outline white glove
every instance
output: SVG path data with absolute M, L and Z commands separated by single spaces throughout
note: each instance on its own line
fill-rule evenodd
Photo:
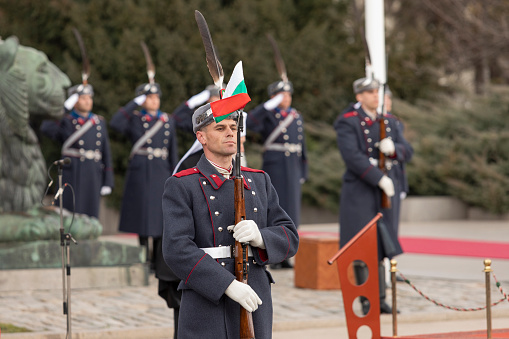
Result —
M 378 183 L 378 185 L 385 193 L 388 197 L 390 197 L 394 196 L 395 192 L 393 181 L 388 177 L 384 175 L 380 180 Z
M 395 151 L 395 146 L 393 141 L 391 140 L 393 139 L 385 138 L 384 139 L 380 141 L 379 146 L 380 151 L 386 155 L 390 156 L 394 155 Z
M 111 194 L 112 190 L 112 188 L 108 186 L 102 186 L 100 192 L 101 196 L 103 196 Z
M 68 110 L 72 110 L 77 102 L 79 98 L 79 94 L 78 93 L 73 93 L 69 98 L 68 97 L 64 103 L 64 107 Z
M 142 95 L 136 97 L 134 100 L 135 103 L 140 106 L 146 101 L 146 96 L 147 98 L 146 94 L 142 94 Z
M 269 111 L 275 109 L 282 101 L 284 96 L 283 93 L 280 93 L 278 94 L 269 100 L 264 103 L 264 108 Z
M 236 280 L 233 280 L 224 293 L 233 300 L 237 302 L 249 312 L 257 310 L 258 306 L 262 304 L 262 301 L 253 289 L 248 285 L 243 283 Z
M 210 91 L 206 90 L 203 91 L 191 97 L 186 103 L 189 108 L 192 109 L 201 105 L 205 103 L 210 97 Z
M 260 248 L 265 250 L 265 245 L 257 224 L 252 220 L 242 220 L 236 226 L 232 225 L 227 227 L 228 232 L 233 230 L 233 236 L 235 240 L 241 243 L 249 243 L 251 246 Z

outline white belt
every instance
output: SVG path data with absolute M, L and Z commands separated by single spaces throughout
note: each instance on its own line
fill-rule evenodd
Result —
M 137 150 L 134 154 L 148 156 L 153 156 L 153 157 L 166 159 L 168 156 L 168 152 L 167 148 L 153 148 L 150 147 L 146 148 L 141 148 Z
M 302 152 L 302 145 L 300 144 L 286 143 L 273 143 L 268 145 L 264 148 L 268 151 L 278 151 L 285 152 L 287 151 L 293 153 L 297 153 Z
M 78 149 L 70 148 L 62 151 L 62 155 L 73 157 L 84 158 L 89 160 L 93 160 L 100 161 L 102 158 L 102 153 L 98 150 L 86 150 L 82 148 Z
M 232 253 L 233 251 L 233 247 L 231 246 L 219 246 L 221 247 L 216 247 L 200 248 L 207 254 L 208 254 L 214 259 L 232 258 L 234 257 Z M 251 246 L 248 246 L 248 256 L 253 256 L 251 248 Z

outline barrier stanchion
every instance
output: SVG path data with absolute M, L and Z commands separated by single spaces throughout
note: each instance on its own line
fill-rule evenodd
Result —
M 492 338 L 491 331 L 492 331 L 491 306 L 491 298 L 490 277 L 490 273 L 492 272 L 491 267 L 491 260 L 489 259 L 485 259 L 484 262 L 484 268 L 486 284 L 486 306 L 487 328 L 487 338 L 490 339 Z
M 394 258 L 390 260 L 391 268 L 390 270 L 391 274 L 392 296 L 392 321 L 393 337 L 397 337 L 397 289 L 397 282 L 396 278 L 397 266 L 397 262 Z

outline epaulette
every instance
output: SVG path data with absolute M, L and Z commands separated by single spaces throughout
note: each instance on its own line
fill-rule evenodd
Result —
M 348 118 L 358 116 L 358 113 L 355 111 L 350 111 L 352 112 L 348 112 L 343 115 L 344 118 Z
M 186 169 L 176 173 L 174 176 L 179 178 L 182 177 L 197 173 L 199 173 L 198 169 L 195 167 L 187 169 Z
M 266 173 L 262 170 L 261 170 L 245 167 L 241 166 L 241 171 L 251 172 L 262 173 Z

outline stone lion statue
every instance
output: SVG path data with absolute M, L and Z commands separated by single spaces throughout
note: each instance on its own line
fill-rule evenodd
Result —
M 4 41 L 0 41 L 0 192 L 0 212 L 21 212 L 26 211 L 40 203 L 46 184 L 46 168 L 36 135 L 28 123 L 30 115 L 47 115 L 56 118 L 63 115 L 63 103 L 65 99 L 65 88 L 71 85 L 69 78 L 50 62 L 45 54 L 30 47 L 20 46 L 17 37 L 10 37 Z
M 46 167 L 36 134 L 29 125 L 30 115 L 42 115 L 54 118 L 62 117 L 65 97 L 65 88 L 71 85 L 70 79 L 52 63 L 43 52 L 19 44 L 18 38 L 12 36 L 3 41 L 0 37 L 0 241 L 27 241 L 47 238 L 44 220 L 48 218 L 53 220 L 52 211 L 41 211 L 41 199 L 47 184 Z M 92 221 L 92 228 L 101 228 L 99 221 Z M 58 236 L 58 232 L 52 233 L 51 237 Z M 51 229 L 59 230 L 52 225 Z M 24 236 L 13 236 L 16 234 Z

